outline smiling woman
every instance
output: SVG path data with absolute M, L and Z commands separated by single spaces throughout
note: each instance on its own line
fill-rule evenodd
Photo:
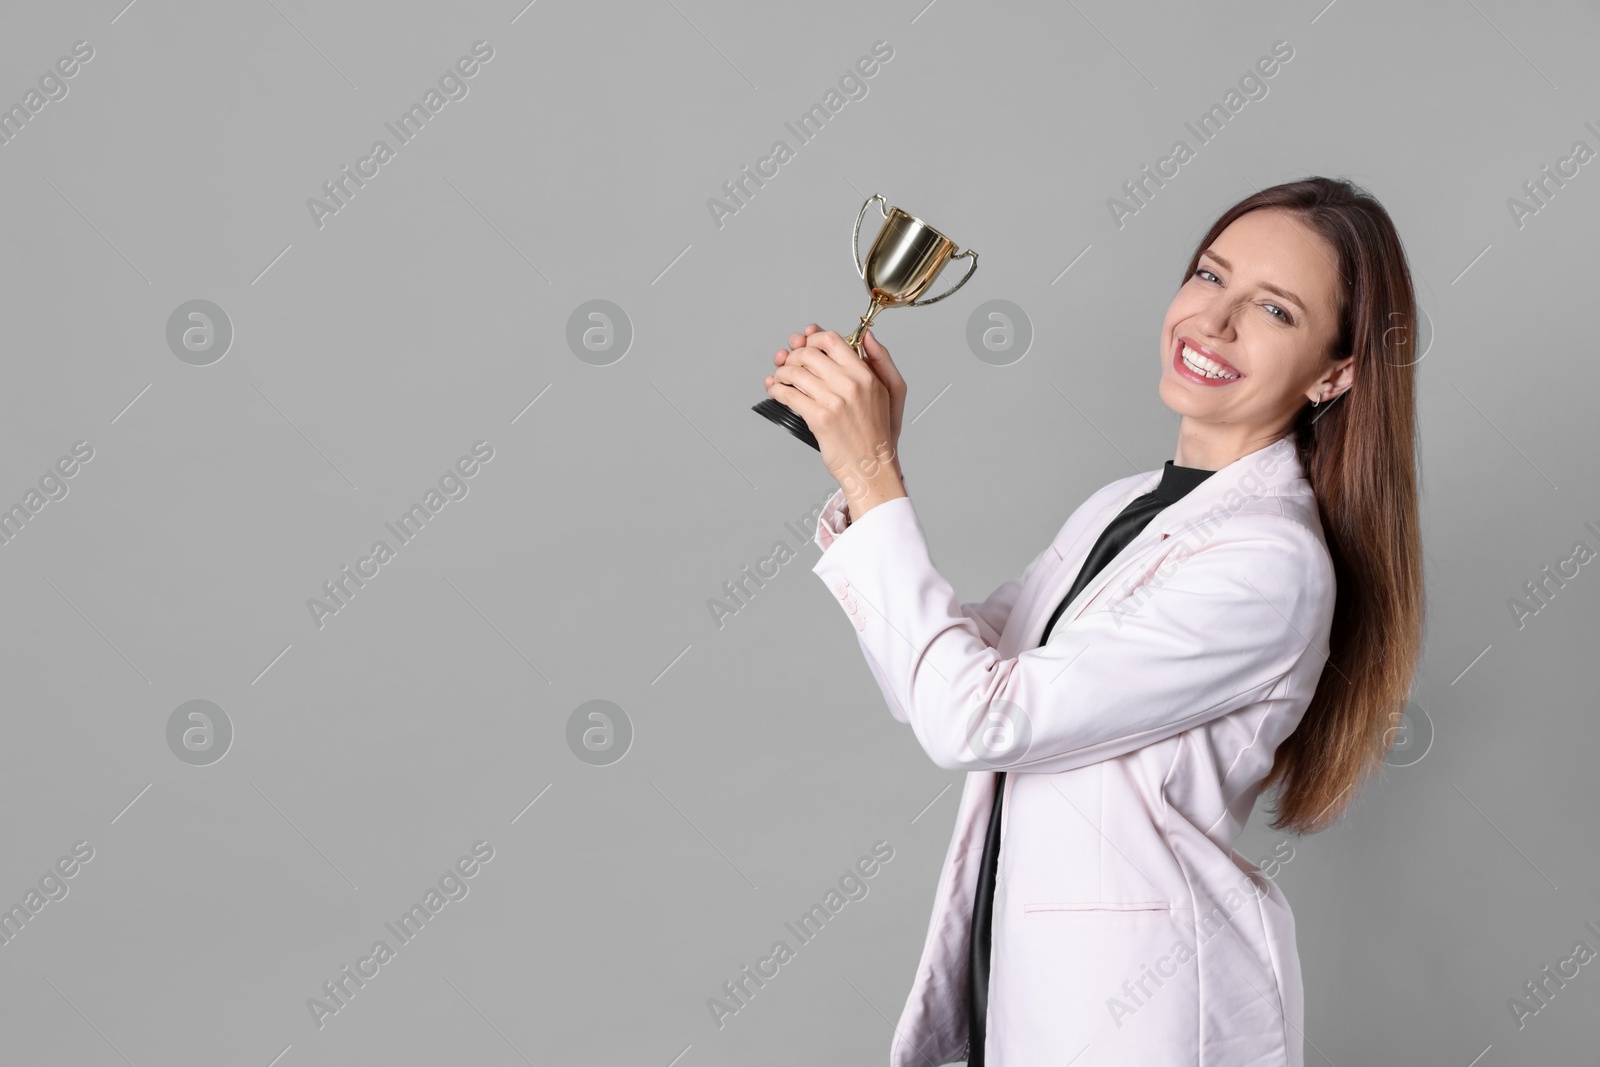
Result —
M 1215 221 L 1190 257 L 1161 325 L 1159 397 L 1181 417 L 1174 456 L 1163 467 L 1112 481 L 1085 501 L 1024 571 L 979 603 L 961 603 L 935 567 L 899 466 L 898 442 L 907 386 L 886 349 L 869 339 L 863 360 L 834 332 L 807 329 L 776 355 L 767 391 L 805 418 L 840 489 L 821 513 L 815 571 L 846 614 L 889 708 L 938 767 L 968 772 L 919 963 L 890 1051 L 891 1066 L 1075 1063 L 1079 1067 L 1302 1067 L 1305 1013 L 1294 917 L 1281 887 L 1232 848 L 1260 794 L 1276 788 L 1274 828 L 1307 835 L 1339 820 L 1392 745 L 1420 653 L 1423 611 L 1415 447 L 1415 303 L 1409 268 L 1394 224 L 1378 201 L 1347 181 L 1315 177 L 1268 188 L 1234 204 Z

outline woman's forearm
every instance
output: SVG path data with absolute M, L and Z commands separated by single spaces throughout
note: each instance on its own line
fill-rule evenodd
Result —
M 843 512 L 844 522 L 844 526 L 847 530 L 853 520 L 847 499 Z M 896 473 L 899 479 L 902 489 L 905 485 L 905 480 L 897 459 L 895 466 Z

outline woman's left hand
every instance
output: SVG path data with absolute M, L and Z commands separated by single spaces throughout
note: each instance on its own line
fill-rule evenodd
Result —
M 906 494 L 895 471 L 895 457 L 891 434 L 892 399 L 884 383 L 836 331 L 817 331 L 806 336 L 804 346 L 778 352 L 784 357 L 774 374 L 766 379 L 767 394 L 800 415 L 817 438 L 825 467 L 846 492 L 855 520 L 876 504 Z

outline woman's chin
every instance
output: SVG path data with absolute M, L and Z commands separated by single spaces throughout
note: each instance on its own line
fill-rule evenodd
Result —
M 1158 387 L 1159 397 L 1166 406 L 1176 414 L 1192 417 L 1200 413 L 1199 409 L 1204 407 L 1193 394 L 1180 383 L 1173 380 L 1170 376 L 1164 375 Z

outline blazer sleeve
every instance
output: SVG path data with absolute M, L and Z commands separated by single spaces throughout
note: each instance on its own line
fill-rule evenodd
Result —
M 975 623 L 980 640 L 990 648 L 997 647 L 1002 633 L 1024 585 L 1052 549 L 1048 546 L 1025 569 L 1021 577 L 1004 582 L 983 601 L 962 603 L 957 606 L 960 613 Z M 815 541 L 825 553 L 835 539 L 847 532 L 842 516 L 846 500 L 841 488 L 826 504 L 818 520 Z M 859 629 L 857 636 L 868 666 L 884 695 L 892 716 L 900 722 L 910 722 L 909 717 L 878 662 L 869 651 Z
M 1019 578 L 1007 580 L 998 587 L 983 601 L 962 603 L 958 605 L 960 611 L 977 624 L 980 638 L 990 647 L 997 647 L 1002 633 L 1025 583 L 1053 549 L 1047 546 L 1024 570 Z M 819 518 L 814 540 L 825 552 L 835 539 L 847 530 L 842 517 L 846 500 L 844 492 L 841 488 L 826 504 Z
M 1257 513 L 1234 513 L 1192 554 L 1177 550 L 1124 600 L 1057 625 L 1048 644 L 1006 659 L 984 641 L 981 624 L 956 604 L 950 585 L 934 567 L 909 496 L 878 504 L 835 537 L 812 569 L 832 590 L 846 589 L 860 644 L 896 718 L 908 722 L 932 762 L 947 769 L 1053 772 L 1089 765 L 1150 745 L 1267 697 L 1305 653 L 1324 656 L 1332 614 L 1334 579 L 1331 560 L 1315 532 L 1288 516 Z

